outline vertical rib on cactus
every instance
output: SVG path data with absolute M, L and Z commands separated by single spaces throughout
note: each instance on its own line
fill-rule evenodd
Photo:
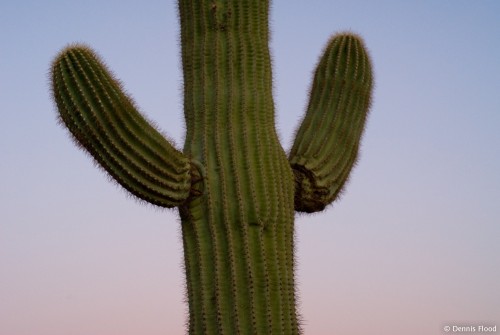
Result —
M 370 103 L 372 87 L 372 73 L 369 58 L 359 37 L 351 34 L 340 34 L 331 39 L 316 69 L 309 104 L 306 115 L 297 134 L 289 159 L 295 174 L 296 180 L 295 209 L 298 211 L 313 212 L 321 210 L 336 198 L 344 185 L 357 158 L 360 141 Z
M 189 334 L 300 335 L 296 305 L 294 275 L 294 210 L 305 211 L 320 210 L 334 198 L 344 183 L 355 160 L 371 95 L 371 68 L 362 44 L 356 36 L 345 34 L 331 40 L 316 71 L 308 110 L 288 159 L 280 144 L 275 130 L 270 56 L 269 52 L 268 1 L 179 0 L 184 91 L 184 108 L 187 131 L 183 152 L 179 152 L 138 113 L 134 105 L 96 55 L 88 48 L 81 46 L 67 48 L 58 55 L 52 66 L 52 90 L 62 120 L 79 144 L 88 151 L 103 168 L 131 193 L 151 203 L 166 207 L 178 206 L 181 214 L 189 317 Z

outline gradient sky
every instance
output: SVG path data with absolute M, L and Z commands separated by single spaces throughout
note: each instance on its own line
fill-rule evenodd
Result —
M 347 29 L 362 34 L 371 53 L 376 77 L 374 101 L 363 141 L 361 157 L 341 200 L 322 213 L 296 218 L 298 281 L 305 335 L 444 334 L 444 325 L 496 325 L 500 329 L 500 0 L 346 1 L 275 1 L 271 13 L 276 115 L 282 142 L 287 150 L 307 102 L 312 71 L 330 34 Z M 161 210 L 134 200 L 105 176 L 81 150 L 77 150 L 64 129 L 58 125 L 48 86 L 48 71 L 53 55 L 70 42 L 85 42 L 94 47 L 124 84 L 143 111 L 181 146 L 184 132 L 181 97 L 179 31 L 174 0 L 7 1 L 0 1 L 0 335 L 146 335 L 183 334 L 186 315 L 179 222 L 176 211 Z

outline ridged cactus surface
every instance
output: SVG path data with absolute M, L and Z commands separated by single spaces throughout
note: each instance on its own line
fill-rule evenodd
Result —
M 371 65 L 361 39 L 350 33 L 336 35 L 329 42 L 315 72 L 308 108 L 288 157 L 279 143 L 275 128 L 271 65 L 269 50 L 268 1 L 195 1 L 179 0 L 184 88 L 184 110 L 187 132 L 183 151 L 178 150 L 143 117 L 100 59 L 90 48 L 82 45 L 70 46 L 61 51 L 52 64 L 52 91 L 62 120 L 78 143 L 122 186 L 140 199 L 162 207 L 178 207 L 181 214 L 189 317 L 189 334 L 300 334 L 294 279 L 294 211 L 312 212 L 321 210 L 336 198 L 346 181 L 356 159 L 370 101 L 372 84 Z

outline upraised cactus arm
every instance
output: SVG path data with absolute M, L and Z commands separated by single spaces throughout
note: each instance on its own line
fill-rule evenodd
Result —
M 93 51 L 84 46 L 77 45 L 64 49 L 56 58 L 52 65 L 52 90 L 59 112 L 60 118 L 72 134 L 77 143 L 89 152 L 98 163 L 122 186 L 140 199 L 164 207 L 174 207 L 184 202 L 189 197 L 191 186 L 190 160 L 175 148 L 138 112 L 130 98 L 123 92 L 119 83 L 111 74 Z
M 296 188 L 295 195 L 295 207 L 297 211 L 310 212 L 321 211 L 325 206 L 334 201 L 342 189 L 357 158 L 359 145 L 370 103 L 372 87 L 372 73 L 370 61 L 361 39 L 355 35 L 346 33 L 337 35 L 330 40 L 322 57 L 316 69 L 307 112 L 297 133 L 289 158 L 295 177 Z

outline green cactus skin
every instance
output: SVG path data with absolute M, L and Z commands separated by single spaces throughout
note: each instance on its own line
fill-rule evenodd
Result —
M 184 108 L 187 131 L 183 153 L 176 149 L 143 117 L 96 54 L 86 46 L 74 45 L 62 50 L 52 64 L 52 91 L 61 119 L 76 140 L 117 182 L 140 199 L 162 207 L 178 207 L 181 215 L 189 314 L 189 334 L 284 334 L 301 334 L 296 301 L 294 273 L 294 211 L 312 212 L 321 210 L 336 198 L 343 186 L 356 159 L 370 101 L 372 86 L 371 66 L 361 39 L 352 33 L 339 34 L 331 39 L 316 69 L 308 109 L 288 158 L 279 142 L 275 129 L 270 56 L 269 52 L 268 1 L 197 1 L 179 0 L 184 86 Z

